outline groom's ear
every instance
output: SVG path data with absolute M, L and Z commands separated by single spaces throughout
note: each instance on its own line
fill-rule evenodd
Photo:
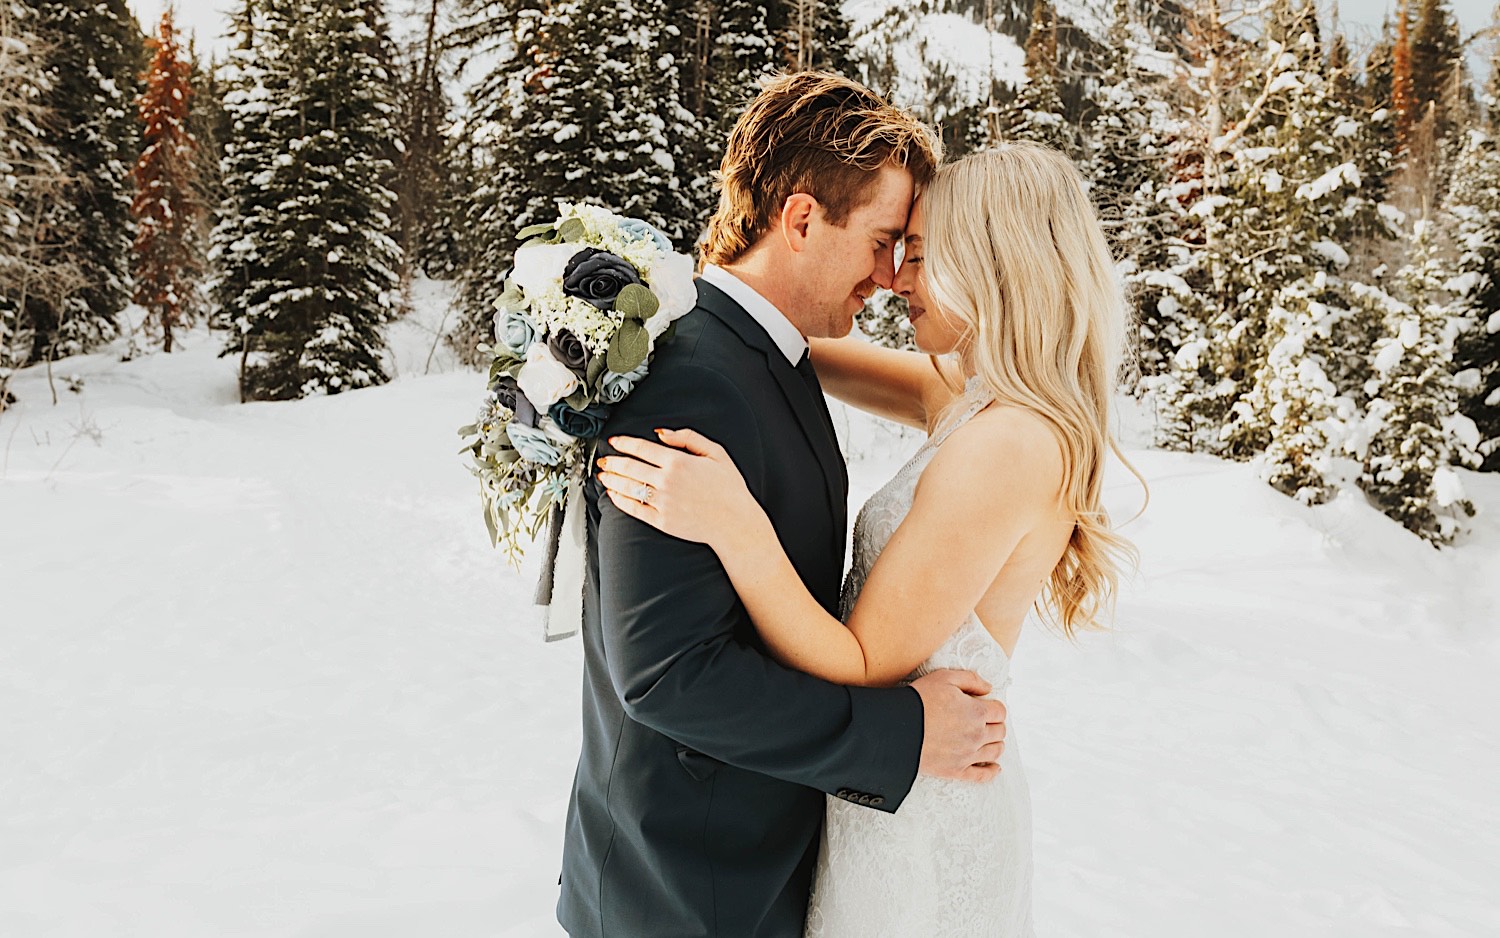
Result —
M 802 252 L 806 247 L 812 221 L 819 202 L 812 196 L 805 193 L 793 193 L 784 202 L 780 219 L 780 231 L 788 247 L 794 254 Z

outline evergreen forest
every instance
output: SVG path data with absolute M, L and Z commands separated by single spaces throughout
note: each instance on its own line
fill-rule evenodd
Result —
M 1446 0 L 1399 0 L 1374 41 L 1352 41 L 1330 3 L 1311 0 L 461 0 L 408 0 L 396 11 L 379 0 L 237 0 L 230 40 L 211 55 L 184 39 L 170 13 L 142 28 L 122 0 L 0 0 L 0 422 L 14 372 L 97 349 L 128 334 L 127 355 L 171 354 L 182 331 L 206 326 L 235 365 L 241 400 L 287 400 L 386 383 L 384 327 L 408 313 L 415 278 L 450 280 L 458 287 L 445 342 L 477 366 L 518 230 L 551 217 L 557 199 L 593 202 L 652 223 L 690 252 L 716 203 L 713 176 L 729 127 L 761 79 L 780 70 L 828 69 L 862 81 L 933 125 L 951 157 L 1016 139 L 1061 148 L 1083 169 L 1134 309 L 1131 356 L 1120 387 L 1153 413 L 1157 446 L 1253 463 L 1268 485 L 1308 505 L 1356 490 L 1414 534 L 1441 546 L 1460 536 L 1472 511 L 1458 470 L 1500 471 L 1500 57 L 1494 28 L 1464 32 Z M 873 301 L 862 328 L 877 342 L 910 346 L 900 299 Z M 145 311 L 137 329 L 125 326 L 130 303 Z

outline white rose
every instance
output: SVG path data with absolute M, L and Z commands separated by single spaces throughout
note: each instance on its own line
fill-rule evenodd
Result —
M 579 385 L 577 377 L 553 356 L 545 341 L 539 340 L 532 345 L 527 358 L 516 379 L 521 390 L 539 412 L 545 413 L 554 403 L 570 395 Z
M 667 254 L 650 272 L 649 283 L 661 304 L 660 310 L 647 322 L 648 332 L 653 339 L 660 335 L 670 323 L 683 317 L 697 305 L 697 290 L 694 278 L 694 266 L 691 257 L 675 252 Z
M 522 246 L 515 254 L 510 279 L 524 291 L 528 297 L 538 296 L 560 283 L 568 261 L 581 250 L 576 244 L 562 243 L 553 245 L 541 244 Z

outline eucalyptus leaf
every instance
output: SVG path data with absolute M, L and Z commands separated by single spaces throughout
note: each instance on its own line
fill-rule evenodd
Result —
M 585 386 L 592 389 L 596 388 L 600 379 L 607 369 L 606 355 L 595 355 L 586 366 L 585 375 Z
M 586 230 L 584 222 L 577 217 L 566 219 L 558 229 L 558 235 L 564 242 L 576 242 L 585 236 Z
M 608 369 L 618 374 L 628 374 L 643 364 L 649 353 L 649 336 L 645 328 L 638 320 L 626 319 L 610 344 L 607 357 Z
M 551 223 L 540 223 L 528 226 L 520 230 L 517 235 L 518 240 L 525 241 L 531 238 L 541 236 L 551 236 L 554 232 L 554 225 Z
M 645 286 L 638 284 L 627 284 L 619 293 L 615 301 L 615 309 L 629 320 L 643 321 L 652 317 L 660 308 L 660 303 L 654 294 Z
M 486 504 L 484 512 L 484 517 L 488 533 L 493 547 L 498 546 L 499 537 L 499 533 L 494 519 L 492 510 Z
M 504 312 L 518 312 L 527 309 L 527 302 L 520 288 L 512 282 L 507 281 L 505 289 L 499 297 L 494 301 L 493 305 L 496 310 Z
M 586 409 L 589 404 L 589 394 L 586 388 L 580 387 L 570 395 L 564 399 L 564 403 L 572 409 L 580 412 Z
M 458 434 L 462 437 L 467 437 L 477 434 L 478 430 L 477 424 L 469 424 L 458 429 Z

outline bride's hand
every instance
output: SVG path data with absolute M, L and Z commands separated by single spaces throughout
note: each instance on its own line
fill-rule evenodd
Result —
M 599 478 L 612 502 L 623 512 L 679 539 L 707 544 L 719 552 L 732 548 L 730 539 L 754 531 L 766 516 L 745 485 L 743 477 L 723 447 L 692 430 L 657 430 L 665 446 L 634 437 L 611 437 L 608 442 L 622 455 L 601 457 Z

